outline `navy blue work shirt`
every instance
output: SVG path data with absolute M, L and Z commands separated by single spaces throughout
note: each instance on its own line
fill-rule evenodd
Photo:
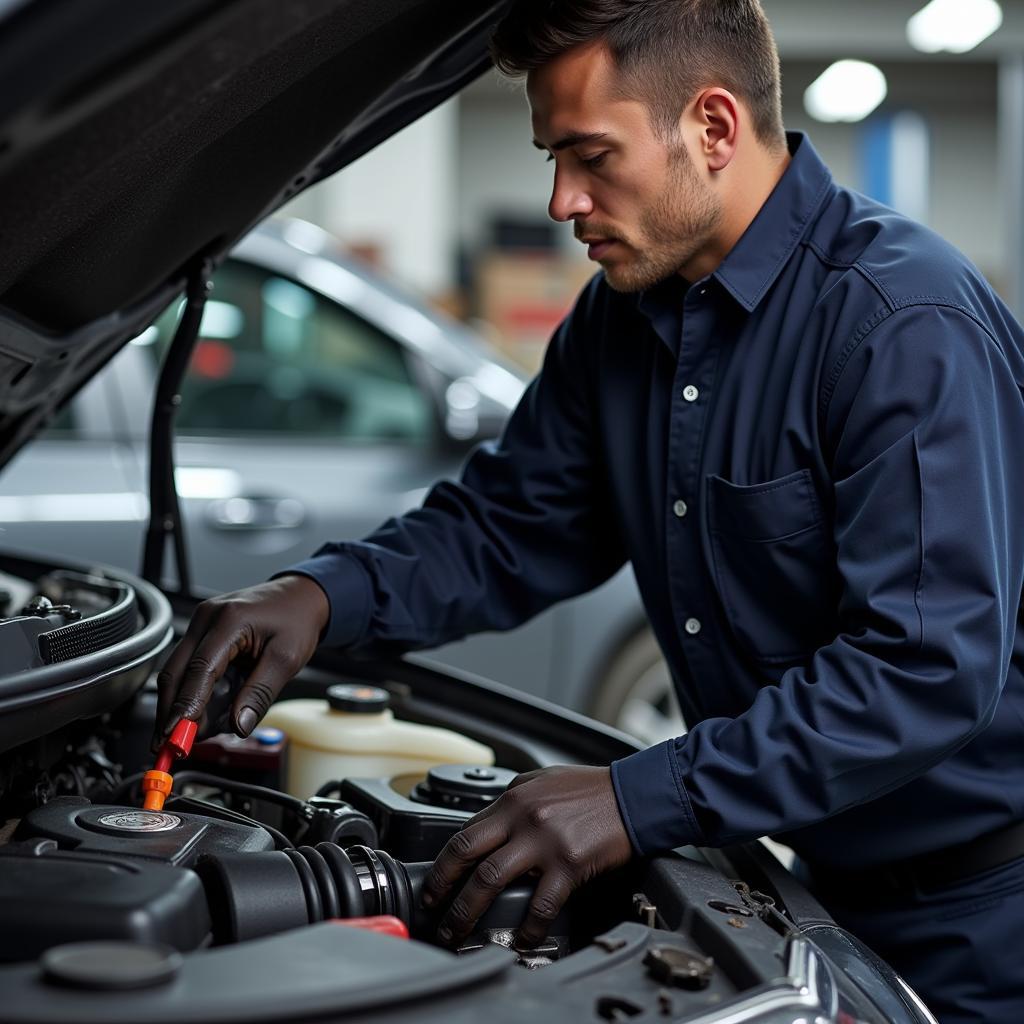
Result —
M 749 228 L 715 273 L 689 287 L 678 277 L 640 294 L 618 294 L 596 275 L 552 340 L 545 362 L 498 442 L 481 446 L 468 460 L 460 481 L 436 485 L 420 509 L 389 522 L 361 543 L 329 544 L 295 569 L 319 581 L 332 607 L 325 643 L 368 651 L 431 647 L 475 631 L 512 628 L 553 603 L 598 585 L 629 560 L 675 684 L 690 732 L 614 763 L 611 775 L 634 849 L 644 854 L 688 844 L 715 846 L 776 834 L 812 863 L 865 867 L 964 842 L 1024 816 L 1024 638 L 1020 616 L 1024 559 L 1024 333 L 970 262 L 932 232 L 835 183 L 806 137 L 790 135 L 791 165 Z

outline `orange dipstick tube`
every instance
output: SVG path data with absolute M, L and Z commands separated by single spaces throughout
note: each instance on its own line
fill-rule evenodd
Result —
M 142 779 L 143 809 L 161 811 L 172 788 L 172 777 L 169 772 L 174 760 L 188 756 L 191 750 L 197 731 L 197 723 L 187 719 L 181 719 L 159 751 L 154 769 L 147 771 Z

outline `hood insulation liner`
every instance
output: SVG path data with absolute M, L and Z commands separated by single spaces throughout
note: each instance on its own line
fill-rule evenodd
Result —
M 19 91 L 25 94 L 25 66 L 37 50 L 40 85 L 13 110 L 0 103 L 0 306 L 58 335 L 139 300 L 179 274 L 199 253 L 220 253 L 261 217 L 316 176 L 317 159 L 345 145 L 346 130 L 402 79 L 410 78 L 489 6 L 434 0 L 223 0 L 217 3 L 165 1 L 162 19 L 125 19 L 122 37 L 114 15 L 124 4 L 106 0 L 89 5 L 90 18 L 73 38 L 66 38 L 69 3 L 30 3 L 0 27 L 0 96 L 11 67 L 22 69 Z M 101 66 L 83 64 L 81 53 L 95 53 Z M 395 202 L 413 201 L 414 188 Z M 66 64 L 59 59 L 61 45 L 70 56 Z

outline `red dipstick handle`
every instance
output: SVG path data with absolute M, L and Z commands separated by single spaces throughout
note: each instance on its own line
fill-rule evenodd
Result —
M 154 769 L 146 772 L 142 780 L 143 806 L 146 810 L 162 810 L 164 803 L 172 788 L 172 779 L 169 770 L 175 759 L 186 757 L 190 753 L 197 731 L 197 723 L 187 719 L 181 719 L 161 748 L 157 757 Z

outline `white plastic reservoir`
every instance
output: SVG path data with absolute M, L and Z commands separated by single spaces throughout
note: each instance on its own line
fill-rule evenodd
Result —
M 396 720 L 389 706 L 390 695 L 382 688 L 364 685 L 338 684 L 327 689 L 327 699 L 288 699 L 272 706 L 262 723 L 282 730 L 289 738 L 285 785 L 288 793 L 306 800 L 328 781 L 356 777 L 388 777 L 426 773 L 431 767 L 446 764 L 494 765 L 494 751 L 451 730 Z

